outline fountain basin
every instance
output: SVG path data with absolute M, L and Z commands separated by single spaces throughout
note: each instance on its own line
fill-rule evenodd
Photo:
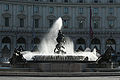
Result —
M 96 52 L 95 51 L 91 52 L 80 52 L 70 53 L 62 54 L 64 53 L 58 54 L 57 53 L 43 54 L 38 52 L 38 54 L 36 51 L 36 53 L 25 51 L 26 52 L 21 52 L 22 55 L 23 53 L 23 57 L 28 61 L 42 61 L 40 62 L 44 61 L 45 63 L 45 61 L 49 62 L 54 61 L 55 62 L 60 61 L 65 62 L 63 61 L 67 62 L 71 61 L 74 62 L 79 61 L 77 62 L 82 61 L 95 61 L 99 58 L 96 56 Z

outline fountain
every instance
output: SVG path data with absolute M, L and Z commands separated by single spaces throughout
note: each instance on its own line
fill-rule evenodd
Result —
M 78 70 L 79 67 L 83 68 L 84 65 L 84 69 L 86 64 L 76 64 L 78 63 L 82 63 L 86 62 L 84 63 L 96 62 L 99 56 L 97 55 L 100 54 L 96 52 L 96 50 L 95 48 L 92 52 L 88 50 L 88 48 L 87 47 L 85 51 L 74 51 L 74 46 L 73 42 L 69 37 L 65 37 L 65 36 L 62 32 L 61 27 L 62 29 L 62 19 L 60 18 L 59 17 L 57 21 L 56 19 L 56 21 L 53 25 L 48 34 L 46 35 L 45 36 L 41 42 L 39 46 L 39 51 L 34 52 L 28 51 L 14 52 L 16 53 L 12 55 L 14 56 L 10 59 L 10 63 L 13 64 L 20 63 L 22 62 L 25 66 L 25 64 L 29 64 L 29 66 L 34 65 L 32 64 L 36 65 L 34 66 L 35 68 L 38 64 L 38 67 L 36 68 L 40 68 L 43 71 L 49 71 L 51 70 L 51 66 L 54 66 L 54 68 L 57 64 L 57 68 L 58 67 L 62 66 L 62 69 L 64 72 L 63 67 L 63 66 L 67 68 L 67 66 L 70 71 L 69 67 L 70 68 L 73 68 L 69 66 L 71 65 L 75 65 L 73 64 L 77 65 L 76 71 L 79 71 L 80 69 Z M 56 70 L 55 71 L 61 70 L 60 68 Z M 37 64 L 37 65 L 35 64 L 36 62 Z M 56 62 L 54 63 L 51 62 Z M 30 61 L 30 65 L 29 63 Z M 19 64 L 18 66 L 20 66 Z M 47 70 L 48 69 L 50 70 Z
M 83 60 L 90 61 L 96 61 L 98 58 L 97 53 L 95 49 L 94 50 L 93 52 L 89 51 L 82 51 L 78 52 L 74 51 L 74 46 L 72 40 L 71 41 L 69 37 L 65 37 L 61 30 L 62 26 L 62 19 L 60 18 L 59 17 L 57 21 L 56 19 L 56 21 L 53 25 L 53 26 L 50 30 L 48 34 L 46 35 L 45 36 L 41 42 L 39 47 L 39 51 L 35 52 L 25 51 L 20 53 L 23 54 L 24 59 L 26 59 L 28 61 L 47 61 L 48 59 L 48 62 L 51 58 L 52 61 L 57 61 L 55 60 L 62 61 L 85 61 Z

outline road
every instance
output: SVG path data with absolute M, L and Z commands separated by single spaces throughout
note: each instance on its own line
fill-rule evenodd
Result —
M 104 77 L 106 76 L 102 77 L 18 77 L 6 76 L 2 76 L 1 75 L 0 80 L 120 80 L 120 76 L 110 76 Z

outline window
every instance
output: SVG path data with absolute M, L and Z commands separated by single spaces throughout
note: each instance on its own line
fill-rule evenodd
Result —
M 39 7 L 38 6 L 34 6 L 34 12 L 37 13 L 39 12 Z
M 97 48 L 96 49 L 99 53 L 100 51 L 100 46 L 101 48 L 100 44 L 100 40 L 96 38 L 94 38 L 93 40 L 92 38 L 91 45 L 91 49 Z
M 64 8 L 64 13 L 67 14 L 68 14 L 68 8 L 66 8 L 68 7 Z
M 64 28 L 68 28 L 69 24 L 69 21 L 67 20 L 63 20 L 63 24 Z
M 19 5 L 19 11 L 22 12 L 24 11 L 24 6 L 23 5 Z
M 36 1 L 43 1 L 41 0 L 33 0 Z
M 64 0 L 64 2 L 68 2 L 68 0 Z
M 94 29 L 97 29 L 99 26 L 99 21 L 94 20 L 93 23 Z
M 106 42 L 106 47 L 107 49 L 110 45 L 115 51 L 116 47 L 116 41 L 113 39 L 107 39 Z
M 114 10 L 113 8 L 109 8 L 109 12 L 108 10 L 109 14 L 113 14 Z
M 82 38 L 80 38 L 76 40 L 76 45 L 77 51 L 84 51 L 85 47 L 85 40 Z
M 54 13 L 54 8 L 52 7 L 49 8 L 49 13 Z
M 40 39 L 36 37 L 30 42 L 33 44 L 39 44 L 40 43 Z
M 106 42 L 106 44 L 112 44 L 110 45 L 115 44 L 116 44 L 115 40 L 113 39 L 108 39 Z
M 2 49 L 6 47 L 4 46 L 8 47 L 6 48 L 10 50 L 11 48 L 11 39 L 8 37 L 4 37 L 2 40 L 2 48 L 1 46 Z M 6 50 L 5 49 L 5 51 L 6 51 Z
M 5 17 L 5 26 L 8 27 L 9 25 L 9 18 L 7 17 Z
M 50 2 L 55 2 L 52 0 L 50 0 Z
M 113 28 L 114 26 L 114 20 L 109 20 L 108 22 L 108 26 L 109 28 Z
M 78 23 L 78 28 L 82 29 L 84 24 L 83 25 L 83 21 L 81 19 Z
M 9 9 L 9 5 L 7 4 L 5 4 L 5 11 L 8 11 Z
M 93 40 L 92 38 L 91 44 L 100 44 L 100 40 L 96 38 L 94 38 Z
M 34 19 L 34 27 L 37 28 L 39 27 L 39 19 Z
M 17 48 L 25 50 L 26 45 L 24 44 L 26 44 L 26 40 L 22 37 L 21 36 L 18 40 L 17 38 Z
M 83 3 L 83 0 L 78 0 L 79 3 Z
M 20 27 L 24 27 L 24 19 L 22 17 L 20 20 Z
M 98 3 L 98 0 L 94 0 L 94 3 Z
M 83 14 L 83 8 L 79 8 L 79 13 L 82 14 Z
M 98 14 L 98 8 L 94 8 L 93 11 L 94 14 Z
M 49 27 L 52 27 L 54 21 L 51 19 L 49 21 Z
M 109 0 L 109 3 L 113 3 L 113 0 Z

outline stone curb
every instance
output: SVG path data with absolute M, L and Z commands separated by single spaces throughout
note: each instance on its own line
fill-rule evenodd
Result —
M 120 72 L 0 72 L 0 76 L 23 76 L 36 77 L 89 77 L 87 76 L 91 77 L 102 76 L 120 76 Z

